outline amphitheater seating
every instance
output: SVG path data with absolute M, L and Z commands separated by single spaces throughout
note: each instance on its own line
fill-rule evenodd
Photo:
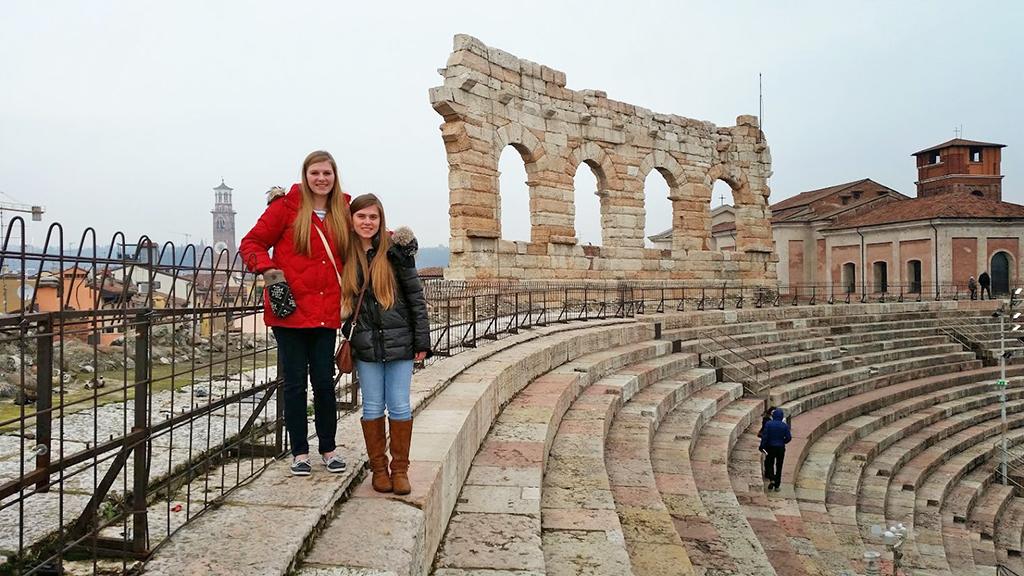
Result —
M 1015 454 L 1024 453 L 1024 364 L 1007 366 L 1006 425 L 1000 419 L 1001 393 L 993 387 L 1001 372 L 987 351 L 992 342 L 973 347 L 950 334 L 950 326 L 975 325 L 977 335 L 999 329 L 981 304 L 927 302 L 668 313 L 545 331 L 514 345 L 498 346 L 458 365 L 416 376 L 424 393 L 416 415 L 412 474 L 414 493 L 406 497 L 375 494 L 365 479 L 337 508 L 299 560 L 298 574 L 362 573 L 371 568 L 404 575 L 473 576 L 564 574 L 852 576 L 865 573 L 864 551 L 881 551 L 886 574 L 890 555 L 870 528 L 902 521 L 910 530 L 902 564 L 918 575 L 994 574 L 996 564 L 1020 569 L 1024 523 L 1024 494 L 1000 482 L 996 440 L 1004 435 Z M 781 406 L 791 418 L 794 438 L 787 450 L 782 491 L 767 492 L 757 434 L 767 406 Z

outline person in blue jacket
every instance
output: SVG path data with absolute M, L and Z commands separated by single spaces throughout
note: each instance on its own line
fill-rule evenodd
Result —
M 766 454 L 765 468 L 770 474 L 768 490 L 779 491 L 786 446 L 792 439 L 790 427 L 784 420 L 784 411 L 780 408 L 776 408 L 772 413 L 772 419 L 764 424 L 761 434 L 760 450 Z

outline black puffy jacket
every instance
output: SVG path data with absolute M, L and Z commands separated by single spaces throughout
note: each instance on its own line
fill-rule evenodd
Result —
M 415 265 L 416 239 L 412 238 L 402 245 L 395 243 L 389 247 L 388 256 L 396 281 L 395 301 L 391 308 L 383 309 L 377 301 L 371 286 L 366 288 L 355 328 L 352 332 L 351 321 L 346 322 L 343 328 L 344 334 L 351 334 L 350 340 L 354 359 L 366 362 L 378 362 L 413 359 L 416 352 L 430 352 L 430 335 L 426 301 Z M 375 244 L 367 254 L 368 261 L 372 261 L 377 249 Z

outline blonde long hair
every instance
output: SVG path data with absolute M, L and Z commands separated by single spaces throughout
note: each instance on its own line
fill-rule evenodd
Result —
M 351 216 L 342 191 L 336 162 L 328 151 L 318 150 L 310 153 L 303 162 L 301 173 L 301 202 L 294 223 L 294 232 L 293 241 L 297 251 L 307 256 L 311 254 L 310 246 L 311 222 L 313 211 L 313 194 L 308 183 L 307 172 L 309 166 L 315 163 L 326 161 L 330 163 L 335 177 L 333 189 L 328 196 L 326 222 L 328 232 L 332 235 L 339 253 L 343 255 L 348 252 L 351 228 Z
M 375 298 L 382 308 L 387 309 L 394 305 L 396 284 L 387 253 L 390 247 L 390 235 L 387 230 L 383 207 L 379 199 L 374 194 L 364 194 L 353 199 L 350 206 L 350 215 L 375 205 L 378 209 L 380 227 L 375 237 L 377 248 L 372 262 L 368 262 L 366 252 L 363 248 L 361 238 L 356 234 L 353 225 L 348 244 L 348 251 L 342 275 L 342 317 L 347 318 L 352 315 L 359 293 L 369 279 Z M 359 273 L 369 269 L 369 274 Z

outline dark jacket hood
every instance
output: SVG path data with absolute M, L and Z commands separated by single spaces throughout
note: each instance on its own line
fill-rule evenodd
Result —
M 776 408 L 772 413 L 772 419 L 776 421 L 782 421 L 784 418 L 784 411 L 780 408 Z

